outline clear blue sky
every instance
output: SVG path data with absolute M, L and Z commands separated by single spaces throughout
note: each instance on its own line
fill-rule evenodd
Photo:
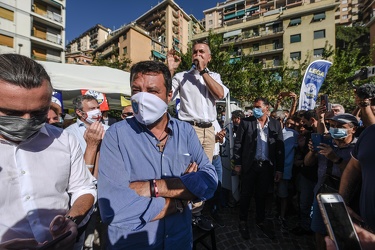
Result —
M 106 27 L 113 29 L 117 29 L 122 25 L 133 21 L 159 3 L 162 0 L 81 0 L 67 0 L 66 7 L 66 40 L 70 41 L 97 24 L 101 24 Z M 187 14 L 192 14 L 199 20 L 203 18 L 203 10 L 205 10 L 216 6 L 217 2 L 224 2 L 224 0 L 174 0 Z

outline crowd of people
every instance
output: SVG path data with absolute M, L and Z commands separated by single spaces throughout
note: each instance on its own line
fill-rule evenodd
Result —
M 341 104 L 319 105 L 313 110 L 297 110 L 298 96 L 292 92 L 281 92 L 273 106 L 264 96 L 252 100 L 252 109 L 217 112 L 216 102 L 226 97 L 230 90 L 222 83 L 220 74 L 209 70 L 208 66 L 212 58 L 209 46 L 205 43 L 195 43 L 192 48 L 192 68 L 176 74 L 182 59 L 171 49 L 167 54 L 167 64 L 154 61 L 144 61 L 134 64 L 130 70 L 131 104 L 122 108 L 121 121 L 113 120 L 106 111 L 102 112 L 98 102 L 92 95 L 82 95 L 73 100 L 75 123 L 71 114 L 63 116 L 62 108 L 51 101 L 53 83 L 43 67 L 32 59 L 16 54 L 0 54 L 0 150 L 2 154 L 0 161 L 0 249 L 35 249 L 50 244 L 49 249 L 92 249 L 95 242 L 108 249 L 174 249 L 177 245 L 182 249 L 193 249 L 193 226 L 209 231 L 217 224 L 223 226 L 219 209 L 234 197 L 225 197 L 222 185 L 224 173 L 221 158 L 223 144 L 233 139 L 232 174 L 240 177 L 238 232 L 244 240 L 250 240 L 249 223 L 249 209 L 252 196 L 255 202 L 255 226 L 272 240 L 276 235 L 265 219 L 271 216 L 278 219 L 282 230 L 298 235 L 315 235 L 317 249 L 334 249 L 335 244 L 328 236 L 316 196 L 320 193 L 336 192 L 342 195 L 354 221 L 363 249 L 373 249 L 375 244 L 375 187 L 372 183 L 374 174 L 371 142 L 375 135 L 375 85 L 370 83 L 357 87 L 354 93 L 356 109 L 349 113 Z M 168 105 L 177 95 L 180 99 L 180 107 L 175 117 L 168 113 Z M 298 227 L 289 228 L 288 217 L 294 209 L 299 217 Z M 233 127 L 223 126 L 229 115 Z M 203 209 L 208 209 L 211 219 L 202 214 Z M 290 106 L 285 108 L 285 98 L 290 98 Z

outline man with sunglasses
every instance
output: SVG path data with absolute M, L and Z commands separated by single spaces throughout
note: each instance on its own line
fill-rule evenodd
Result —
M 70 231 L 71 235 L 64 239 L 54 248 L 48 249 L 73 249 L 77 235 L 77 225 L 83 221 L 93 205 L 96 197 L 96 189 L 93 183 L 94 179 L 85 167 L 83 157 L 78 142 L 72 135 L 61 129 L 45 123 L 50 106 L 53 89 L 51 83 L 50 78 L 42 66 L 29 58 L 16 54 L 0 54 L 0 61 L 0 124 L 0 239 L 0 249 L 33 249 Z

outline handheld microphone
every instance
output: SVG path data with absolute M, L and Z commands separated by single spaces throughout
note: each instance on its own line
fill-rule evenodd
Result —
M 192 66 L 194 69 L 198 69 L 197 68 L 199 64 L 199 62 L 196 58 L 195 60 L 193 60 Z

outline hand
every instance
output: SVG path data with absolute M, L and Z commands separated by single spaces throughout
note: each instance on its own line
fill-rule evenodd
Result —
M 84 138 L 88 146 L 98 146 L 103 138 L 105 133 L 102 123 L 98 121 L 97 121 L 93 123 L 86 129 L 86 130 L 84 134 Z
M 317 115 L 319 119 L 324 119 L 325 115 L 327 110 L 326 111 L 326 106 L 324 105 L 319 105 L 317 109 L 316 110 Z
M 207 66 L 207 64 L 205 64 L 203 58 L 200 56 L 197 55 L 193 57 L 193 61 L 197 60 L 198 62 L 197 68 L 195 68 L 199 71 L 200 71 L 204 70 Z
M 278 171 L 276 171 L 274 179 L 274 182 L 278 182 L 282 179 L 283 173 Z
M 314 152 L 314 149 L 313 144 L 311 138 L 308 143 L 308 148 L 310 152 Z
M 216 142 L 223 143 L 223 140 L 226 134 L 226 131 L 224 130 L 222 130 L 215 135 L 215 140 Z
M 170 49 L 167 53 L 167 62 L 169 70 L 174 72 L 177 69 L 181 62 L 181 58 L 177 55 L 175 50 L 174 49 Z
M 297 99 L 297 95 L 293 92 L 289 92 L 288 95 L 291 99 Z
M 151 192 L 150 181 L 134 181 L 136 182 L 132 182 L 129 184 L 129 188 L 133 189 L 139 196 L 148 197 L 150 198 L 151 196 Z
M 52 249 L 72 249 L 76 241 L 76 238 L 78 234 L 77 225 L 76 223 L 69 219 L 61 215 L 59 215 L 54 218 L 50 224 L 50 231 L 54 239 L 63 234 L 71 230 L 72 234 L 60 242 L 56 244 L 56 246 Z
M 197 172 L 198 168 L 198 166 L 195 162 L 191 162 L 193 163 L 190 163 L 184 173 L 184 175 L 187 174 L 194 172 Z
M 235 165 L 233 169 L 233 171 L 237 174 L 235 175 L 240 175 L 241 174 L 241 170 L 242 166 L 240 165 Z
M 363 250 L 367 250 L 374 249 L 375 247 L 375 235 L 372 233 L 354 224 L 354 227 L 357 233 L 361 246 Z M 326 245 L 326 249 L 329 250 L 336 250 L 336 247 L 334 241 L 329 238 L 329 236 L 326 236 L 325 239 Z
M 36 240 L 32 238 L 24 239 L 20 239 L 16 238 L 18 239 L 14 239 L 1 243 L 0 244 L 0 250 L 13 250 L 11 249 L 17 250 L 15 249 L 30 250 L 37 249 L 37 247 L 42 245 L 42 244 L 37 242 Z
M 333 149 L 330 145 L 322 143 L 320 143 L 320 145 L 316 147 L 319 149 L 319 154 L 323 155 L 329 160 L 333 161 L 333 162 L 338 158 L 336 154 L 333 150 Z

